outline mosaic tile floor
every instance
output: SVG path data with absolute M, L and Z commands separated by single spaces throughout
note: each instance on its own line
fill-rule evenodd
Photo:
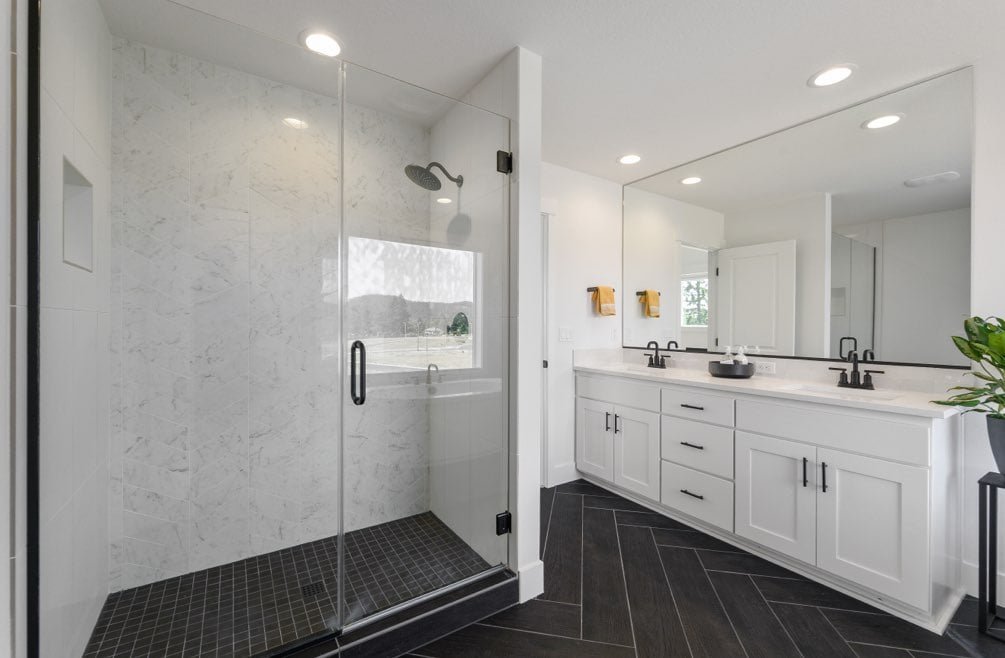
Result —
M 85 657 L 138 656 L 251 656 L 327 630 L 336 610 L 337 586 L 337 539 L 333 537 L 111 594 L 106 601 L 85 653 Z M 429 512 L 346 533 L 346 619 L 352 621 L 481 572 L 490 566 L 433 514 Z

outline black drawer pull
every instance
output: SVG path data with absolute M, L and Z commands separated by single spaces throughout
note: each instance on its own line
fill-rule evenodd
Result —
M 681 489 L 680 492 L 689 496 L 702 500 L 704 499 L 704 495 L 695 494 L 691 492 L 686 489 Z
M 704 446 L 693 444 L 685 441 L 681 441 L 680 444 L 681 445 L 700 450 L 704 450 Z
M 704 407 L 703 406 L 699 406 L 682 403 L 679 407 L 695 410 L 704 411 Z
M 827 492 L 826 474 L 826 470 L 827 466 L 825 462 L 821 462 L 822 470 L 821 468 L 822 482 L 822 492 Z
M 611 429 L 610 424 L 610 416 L 611 416 L 610 412 L 605 412 L 605 432 L 610 430 Z
M 803 469 L 802 486 L 806 488 L 808 484 L 807 471 L 808 458 L 804 457 L 802 461 L 803 461 Z
M 621 430 L 618 425 L 618 421 L 620 417 L 618 414 L 615 414 L 614 419 L 614 433 L 616 434 L 621 432 Z

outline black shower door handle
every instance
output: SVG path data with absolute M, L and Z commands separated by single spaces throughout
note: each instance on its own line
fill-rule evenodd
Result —
M 352 343 L 350 354 L 351 367 L 350 378 L 350 392 L 353 403 L 358 406 L 365 403 L 366 395 L 366 353 L 365 344 L 361 341 L 357 340 Z M 357 353 L 359 357 L 359 363 L 357 367 Z M 357 390 L 357 378 L 359 387 Z

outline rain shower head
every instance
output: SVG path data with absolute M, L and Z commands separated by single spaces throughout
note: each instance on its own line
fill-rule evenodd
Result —
M 439 163 L 434 161 L 424 167 L 414 164 L 410 164 L 405 167 L 405 173 L 411 181 L 423 188 L 430 191 L 436 191 L 442 188 L 441 182 L 437 176 L 430 171 L 434 167 L 438 167 L 448 179 L 455 183 L 460 187 L 463 185 L 463 176 L 454 177 Z

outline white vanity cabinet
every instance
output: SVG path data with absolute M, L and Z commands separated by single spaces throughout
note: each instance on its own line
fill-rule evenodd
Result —
M 856 404 L 857 398 L 798 395 L 799 385 L 763 382 L 689 384 L 687 375 L 675 378 L 672 373 L 609 375 L 577 371 L 576 464 L 582 473 L 679 520 L 937 632 L 943 631 L 964 592 L 961 583 L 961 425 L 959 416 L 930 405 L 925 394 L 904 393 L 902 405 Z
M 610 378 L 578 377 L 576 409 L 576 464 L 579 471 L 605 480 L 653 501 L 659 500 L 660 480 L 659 389 L 655 386 L 633 382 L 623 382 Z
M 947 472 L 957 462 L 935 463 L 931 456 L 948 437 L 939 435 L 943 421 L 822 406 L 740 399 L 737 403 L 735 532 L 741 536 L 922 611 L 933 611 L 940 601 L 933 583 L 947 566 L 938 562 L 947 556 L 936 555 L 935 544 L 946 539 L 934 533 L 947 531 L 947 505 L 958 504 L 957 500 L 933 500 L 932 490 L 945 491 Z

